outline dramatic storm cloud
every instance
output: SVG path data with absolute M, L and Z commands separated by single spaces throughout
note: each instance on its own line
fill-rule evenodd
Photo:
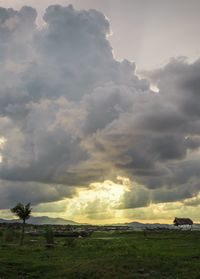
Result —
M 24 7 L 18 11 L 0 8 L 0 82 L 0 149 L 1 153 L 0 176 L 0 209 L 9 208 L 14 202 L 29 200 L 34 204 L 57 202 L 70 198 L 83 188 L 90 192 L 92 183 L 96 183 L 93 191 L 104 196 L 105 191 L 99 192 L 98 185 L 104 185 L 105 181 L 110 181 L 108 192 L 112 194 L 111 187 L 118 189 L 118 203 L 113 202 L 113 208 L 119 209 L 147 207 L 153 204 L 176 202 L 191 206 L 198 203 L 200 168 L 200 106 L 200 60 L 190 64 L 184 58 L 172 59 L 165 67 L 149 72 L 143 72 L 145 79 L 137 77 L 135 64 L 126 60 L 120 62 L 115 59 L 108 38 L 110 31 L 109 21 L 103 14 L 95 10 L 79 11 L 70 6 L 66 7 L 57 5 L 48 7 L 43 17 L 45 25 L 38 29 L 36 23 L 37 11 L 30 7 Z M 90 216 L 94 213 L 95 218 L 107 218 L 95 216 L 95 206 L 102 211 L 105 207 L 101 199 L 96 199 L 81 210 Z M 160 92 L 152 91 L 151 84 L 156 85 Z M 119 185 L 124 189 L 124 194 Z
M 188 56 L 191 62 L 199 57 L 200 48 L 199 25 L 199 19 L 200 1 L 198 0 L 134 0 L 44 0 L 40 1 L 36 0 L 0 0 L 0 6 L 9 7 L 13 7 L 19 10 L 23 5 L 28 5 L 37 9 L 39 15 L 37 22 L 42 23 L 42 16 L 46 8 L 53 4 L 67 5 L 72 4 L 77 9 L 95 9 L 105 14 L 111 23 L 112 35 L 108 38 L 114 49 L 114 53 L 117 59 L 127 59 L 136 62 L 138 69 L 151 69 L 167 63 L 169 58 L 179 55 L 183 55 Z

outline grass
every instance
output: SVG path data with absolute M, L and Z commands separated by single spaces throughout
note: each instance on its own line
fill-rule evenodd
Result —
M 4 244 L 2 237 L 0 239 L 0 279 L 42 278 L 47 279 L 57 278 L 78 279 L 110 279 L 149 278 L 153 279 L 158 278 L 178 278 L 182 279 L 186 278 L 195 279 L 200 279 L 200 232 L 149 232 L 145 236 L 143 232 L 119 232 L 107 233 L 97 232 L 93 234 L 91 238 L 86 238 L 76 239 L 75 244 L 70 247 L 70 245 L 65 245 L 66 239 L 61 238 L 55 239 L 57 243 L 54 249 L 46 249 L 44 239 L 41 237 L 37 238 L 37 242 L 30 242 L 30 238 L 26 237 L 26 242 L 24 246 L 20 248 L 16 243 Z

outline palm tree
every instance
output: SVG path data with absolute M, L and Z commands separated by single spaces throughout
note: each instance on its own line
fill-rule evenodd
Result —
M 24 232 L 26 221 L 26 220 L 30 218 L 31 213 L 32 209 L 30 206 L 32 205 L 29 203 L 25 205 L 21 204 L 23 203 L 18 203 L 15 207 L 11 209 L 11 212 L 15 214 L 21 221 L 22 219 L 22 229 L 20 241 L 20 245 L 23 245 L 24 236 Z

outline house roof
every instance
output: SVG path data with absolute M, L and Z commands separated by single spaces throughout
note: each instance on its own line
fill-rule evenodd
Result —
M 174 225 L 178 225 L 176 226 L 183 225 L 192 225 L 193 223 L 193 221 L 189 218 L 179 218 L 175 217 L 174 221 Z

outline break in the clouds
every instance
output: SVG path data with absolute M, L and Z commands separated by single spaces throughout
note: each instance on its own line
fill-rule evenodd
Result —
M 163 68 L 143 73 L 146 78 L 142 79 L 137 76 L 135 64 L 125 60 L 121 62 L 114 59 L 112 49 L 107 37 L 110 33 L 109 21 L 103 14 L 95 10 L 81 11 L 75 10 L 72 6 L 64 7 L 57 5 L 48 7 L 43 17 L 45 24 L 42 28 L 37 28 L 36 21 L 37 11 L 30 7 L 24 7 L 18 11 L 0 8 L 0 121 L 1 150 L 0 179 L 0 209 L 7 209 L 15 202 L 28 199 L 34 204 L 53 202 L 72 197 L 78 189 L 103 181 L 117 181 L 118 176 L 130 178 L 130 182 L 119 204 L 114 206 L 120 209 L 145 207 L 153 203 L 183 202 L 188 199 L 198 201 L 200 170 L 200 110 L 199 106 L 200 96 L 200 60 L 190 64 L 183 58 L 173 59 Z M 150 84 L 156 84 L 160 92 L 152 91 Z M 88 210 L 94 210 L 93 203 Z

